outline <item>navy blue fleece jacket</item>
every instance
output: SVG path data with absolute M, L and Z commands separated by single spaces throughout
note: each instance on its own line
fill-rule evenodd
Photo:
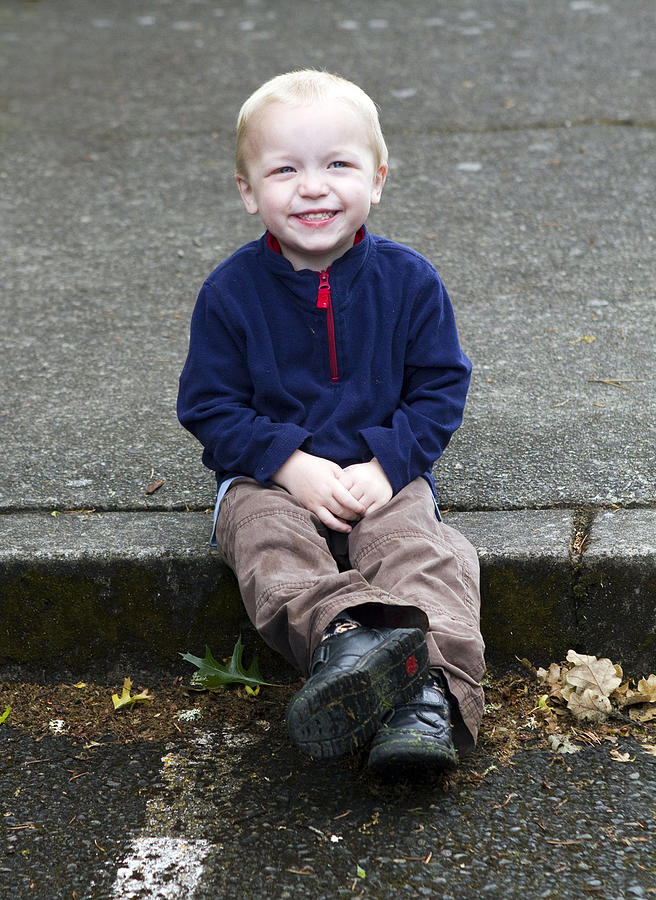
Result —
M 178 414 L 180 421 L 204 445 L 203 463 L 216 472 L 218 482 L 235 475 L 247 475 L 265 483 L 297 448 L 345 466 L 378 458 L 395 493 L 421 474 L 432 484 L 431 469 L 461 422 L 472 365 L 460 348 L 452 308 L 446 291 L 435 269 L 416 251 L 363 230 L 363 238 L 325 272 L 297 271 L 272 246 L 267 234 L 241 248 L 214 270 L 202 287 L 192 316 L 189 353 L 179 381 Z

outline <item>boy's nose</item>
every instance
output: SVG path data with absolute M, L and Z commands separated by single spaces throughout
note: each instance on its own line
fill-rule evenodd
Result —
M 305 196 L 321 196 L 326 194 L 328 190 L 326 179 L 323 172 L 315 171 L 305 171 L 300 181 L 299 188 L 300 193 Z

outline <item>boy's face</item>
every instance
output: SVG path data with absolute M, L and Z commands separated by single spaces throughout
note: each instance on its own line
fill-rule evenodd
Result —
M 251 214 L 259 213 L 267 229 L 277 238 L 283 254 L 296 269 L 324 270 L 351 247 L 356 233 L 368 217 L 371 205 L 379 202 L 387 171 L 385 166 L 376 167 L 366 127 L 358 113 L 347 103 L 334 100 L 306 106 L 291 106 L 277 102 L 266 105 L 254 117 L 247 134 L 247 173 L 237 175 L 237 183 L 247 211 Z

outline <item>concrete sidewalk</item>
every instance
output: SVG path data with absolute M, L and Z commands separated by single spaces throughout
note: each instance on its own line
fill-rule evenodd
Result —
M 480 551 L 484 596 L 483 626 L 491 658 L 518 656 L 545 663 L 574 647 L 620 661 L 638 675 L 656 666 L 656 564 L 655 243 L 656 80 L 653 60 L 654 6 L 637 0 L 614 4 L 600 0 L 492 0 L 479 10 L 460 0 L 437 10 L 426 0 L 392 3 L 234 2 L 139 0 L 38 3 L 0 2 L 0 232 L 3 396 L 0 427 L 0 663 L 87 659 L 131 649 L 169 659 L 209 643 L 216 654 L 231 650 L 243 616 L 233 580 L 207 546 L 213 479 L 200 465 L 200 448 L 174 418 L 177 378 L 185 358 L 190 315 L 200 283 L 217 262 L 260 230 L 244 212 L 232 179 L 233 122 L 241 100 L 265 78 L 294 66 L 326 67 L 358 81 L 378 101 L 391 154 L 391 176 L 370 229 L 414 246 L 437 265 L 453 299 L 463 346 L 476 367 L 465 423 L 435 470 L 441 506 Z

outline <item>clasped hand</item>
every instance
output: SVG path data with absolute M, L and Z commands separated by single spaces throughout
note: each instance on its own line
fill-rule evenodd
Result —
M 324 525 L 336 531 L 348 534 L 352 529 L 351 523 L 383 506 L 392 498 L 392 488 L 383 469 L 375 458 L 366 463 L 352 465 L 343 469 L 332 461 L 297 450 L 272 477 L 273 481 L 283 487 L 299 500 L 305 508 L 314 513 Z

